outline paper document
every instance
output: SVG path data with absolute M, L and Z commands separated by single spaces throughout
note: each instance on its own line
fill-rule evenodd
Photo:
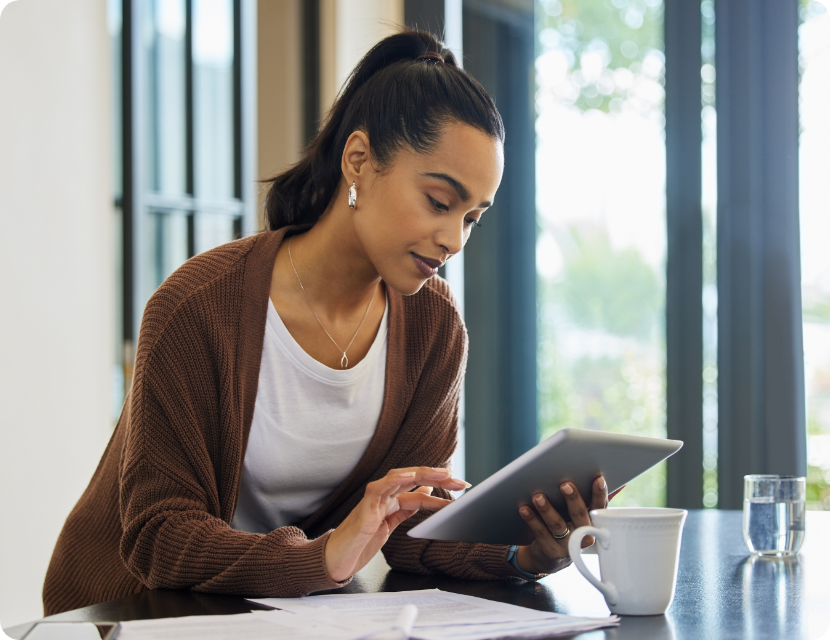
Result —
M 288 611 L 301 612 L 324 607 L 332 610 L 351 614 L 381 624 L 393 624 L 402 607 L 407 604 L 412 604 L 419 608 L 415 628 L 453 624 L 474 624 L 541 620 L 557 615 L 475 597 L 433 589 L 428 590 L 364 594 L 343 594 L 311 596 L 300 598 L 276 598 L 254 599 L 250 601 Z
M 312 610 L 313 613 L 297 614 L 285 611 L 273 611 L 221 616 L 199 616 L 123 622 L 118 640 L 237 640 L 241 638 L 248 640 L 361 640 L 373 634 L 387 630 L 386 626 L 355 618 L 347 614 L 329 612 L 325 610 Z
M 404 605 L 415 604 L 419 610 L 411 637 L 420 640 L 484 640 L 490 638 L 528 638 L 577 633 L 619 624 L 618 616 L 599 618 L 582 618 L 535 610 L 479 598 L 432 589 L 416 591 L 363 594 L 338 594 L 286 599 L 275 598 L 255 599 L 254 602 L 301 614 L 311 611 L 350 615 L 376 624 L 389 626 L 393 623 Z
M 486 640 L 506 638 L 547 638 L 558 635 L 581 633 L 605 627 L 618 625 L 619 620 L 615 615 L 607 618 L 580 618 L 562 615 L 557 617 L 543 620 L 527 622 L 500 623 L 476 625 L 458 625 L 438 627 L 429 627 L 414 630 L 412 640 Z
M 119 640 L 305 640 L 414 640 L 488 640 L 494 638 L 537 638 L 566 634 L 573 634 L 618 624 L 616 615 L 605 618 L 580 618 L 530 609 L 434 589 L 394 593 L 325 595 L 293 599 L 256 599 L 260 603 L 281 608 L 276 610 L 224 616 L 199 616 L 123 622 Z

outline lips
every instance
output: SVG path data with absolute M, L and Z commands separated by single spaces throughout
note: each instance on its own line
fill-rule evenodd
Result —
M 425 277 L 430 278 L 436 274 L 439 267 L 443 264 L 441 261 L 429 258 L 413 253 L 411 254 L 413 261 L 418 269 Z

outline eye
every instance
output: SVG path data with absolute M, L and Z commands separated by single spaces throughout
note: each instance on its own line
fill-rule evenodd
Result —
M 469 218 L 465 218 L 465 224 L 468 228 L 472 228 L 473 226 L 478 227 L 483 227 L 481 223 L 474 219 Z
M 435 199 L 428 195 L 427 196 L 428 200 L 434 209 L 440 211 L 449 211 L 449 206 Z

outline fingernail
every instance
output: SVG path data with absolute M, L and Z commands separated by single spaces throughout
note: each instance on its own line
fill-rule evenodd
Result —
M 534 499 L 535 503 L 540 507 L 544 507 L 545 503 L 545 498 L 541 495 L 536 495 Z
M 572 495 L 573 493 L 573 489 L 570 484 L 566 483 L 561 485 L 561 491 L 566 495 Z
M 526 508 L 521 508 L 520 511 L 521 515 L 525 517 L 529 517 L 530 515 L 530 510 Z
M 398 477 L 403 478 L 410 478 L 415 476 L 416 474 L 413 472 L 405 472 L 407 473 L 403 473 Z
M 459 482 L 463 483 L 465 488 L 471 488 L 472 486 L 473 485 L 463 480 L 459 480 Z
M 601 475 L 598 479 L 597 483 L 599 490 L 603 490 L 606 488 L 606 484 L 604 479 Z

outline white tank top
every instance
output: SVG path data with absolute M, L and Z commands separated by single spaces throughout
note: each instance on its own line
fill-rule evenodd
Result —
M 279 527 L 298 524 L 317 509 L 346 478 L 358 463 L 376 429 L 383 402 L 387 345 L 388 302 L 376 337 L 366 357 L 353 368 L 345 370 L 331 369 L 309 356 L 294 339 L 269 300 L 262 358 L 253 418 L 244 461 L 237 507 L 231 526 L 235 529 L 255 533 L 267 533 Z

